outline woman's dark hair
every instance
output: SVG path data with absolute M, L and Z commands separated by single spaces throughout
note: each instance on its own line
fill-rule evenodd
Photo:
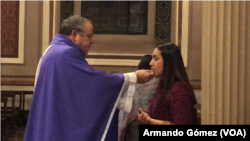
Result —
M 143 69 L 151 70 L 151 66 L 149 65 L 150 61 L 151 63 L 152 57 L 151 55 L 147 55 L 143 56 L 143 57 L 140 62 L 138 66 L 138 70 Z
M 179 47 L 172 43 L 165 43 L 167 44 L 160 45 L 156 48 L 160 51 L 161 51 L 161 55 L 163 59 L 163 70 L 162 77 L 156 90 L 156 94 L 157 94 L 161 93 L 158 98 L 157 103 L 158 106 L 161 105 L 164 100 L 165 100 L 166 96 L 170 91 L 175 82 L 179 81 L 183 83 L 189 87 L 192 92 L 193 90 L 191 84 L 190 84 L 188 76 L 185 69 L 181 53 Z M 195 101 L 195 96 L 194 99 Z

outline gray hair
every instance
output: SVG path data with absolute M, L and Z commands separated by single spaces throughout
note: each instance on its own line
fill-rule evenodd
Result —
M 70 16 L 70 17 L 64 20 L 63 21 L 60 27 L 59 34 L 65 35 L 67 36 L 71 35 L 72 31 L 75 30 L 79 32 L 80 32 L 80 34 L 82 37 L 84 32 L 85 28 L 84 30 L 85 27 L 84 26 L 85 22 L 90 22 L 90 23 L 92 22 L 88 19 L 77 15 L 73 15 L 75 16 Z

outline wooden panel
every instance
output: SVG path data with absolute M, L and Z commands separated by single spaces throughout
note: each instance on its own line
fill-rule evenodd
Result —
M 1 85 L 11 85 L 26 86 L 34 86 L 34 81 L 20 80 L 1 80 Z M 201 85 L 199 84 L 195 84 L 191 83 L 191 84 L 193 88 L 193 89 L 197 90 L 201 90 Z
M 89 55 L 88 54 L 86 58 L 101 59 L 124 59 L 135 60 L 139 60 L 143 57 L 141 56 L 129 56 L 115 55 L 90 55 L 92 54 Z
M 171 24 L 172 16 L 171 18 L 172 2 L 170 1 L 157 1 L 156 4 L 156 11 L 155 28 L 155 39 L 156 39 L 163 43 L 172 41 L 171 40 Z
M 11 85 L 26 86 L 34 86 L 34 81 L 19 80 L 1 80 L 1 85 Z
M 2 1 L 1 4 L 1 57 L 12 58 L 18 58 L 18 50 L 19 24 L 19 1 Z

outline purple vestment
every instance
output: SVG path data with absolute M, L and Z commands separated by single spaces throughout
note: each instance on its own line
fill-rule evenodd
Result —
M 112 110 L 114 107 L 124 82 L 124 74 L 112 74 L 108 75 L 103 71 L 95 71 L 87 62 L 81 49 L 77 46 L 69 39 L 63 35 L 57 34 L 51 43 L 52 47 L 47 52 L 43 58 L 40 69 L 35 88 L 31 107 L 26 128 L 24 141 L 100 141 L 102 137 Z M 118 110 L 116 110 L 105 140 L 108 141 L 117 141 L 118 131 Z

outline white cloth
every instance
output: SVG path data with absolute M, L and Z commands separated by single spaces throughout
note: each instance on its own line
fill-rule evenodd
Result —
M 135 85 L 137 81 L 137 77 L 136 77 L 135 73 L 125 73 L 124 76 L 124 83 L 120 92 L 117 100 L 114 107 L 113 108 L 107 124 L 103 135 L 101 141 L 104 141 L 110 125 L 114 114 L 116 109 L 117 108 L 128 113 L 130 112 L 132 108 L 132 104 L 135 92 Z
M 128 113 L 131 111 L 133 98 L 134 98 L 135 90 L 135 86 L 137 82 L 137 78 L 135 74 L 136 73 L 128 73 L 124 74 L 125 81 L 124 84 L 123 89 L 122 89 L 120 94 L 121 96 L 118 103 L 117 108 Z

